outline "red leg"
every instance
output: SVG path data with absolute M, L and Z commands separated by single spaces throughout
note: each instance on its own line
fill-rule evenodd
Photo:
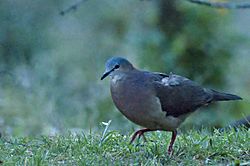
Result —
M 140 138 L 140 137 L 145 135 L 142 135 L 146 132 L 153 131 L 155 130 L 148 129 L 146 128 L 147 129 L 142 129 L 135 132 L 132 137 L 130 143 L 130 144 L 134 141 L 137 136 Z
M 173 145 L 175 141 L 177 134 L 177 130 L 173 130 L 175 131 L 172 131 L 172 136 L 168 149 L 168 154 L 170 155 L 173 151 Z

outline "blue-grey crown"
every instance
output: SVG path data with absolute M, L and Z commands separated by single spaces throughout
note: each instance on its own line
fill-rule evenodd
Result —
M 126 59 L 121 57 L 113 57 L 109 59 L 106 63 L 106 67 L 107 69 L 111 69 L 115 67 L 114 66 L 118 65 L 124 68 L 133 68 L 132 64 Z

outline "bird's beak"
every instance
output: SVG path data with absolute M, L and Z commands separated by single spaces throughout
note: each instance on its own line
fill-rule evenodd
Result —
M 108 71 L 104 72 L 104 73 L 101 78 L 101 80 L 102 80 L 108 76 L 113 70 Z
M 101 79 L 102 80 L 107 77 L 110 73 L 114 71 L 116 68 L 115 67 L 110 70 L 107 70 L 106 68 L 106 70 L 102 76 Z

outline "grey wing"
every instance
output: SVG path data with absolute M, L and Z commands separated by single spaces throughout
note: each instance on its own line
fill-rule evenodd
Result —
M 168 75 L 163 75 L 159 74 L 161 75 L 156 76 L 157 78 L 154 82 L 154 87 L 156 92 L 156 96 L 160 99 L 161 105 L 163 111 L 167 112 L 167 116 L 171 115 L 175 117 L 195 111 L 197 108 L 201 106 L 211 102 L 213 97 L 213 96 L 208 89 L 203 88 L 194 82 L 184 77 L 172 74 Z

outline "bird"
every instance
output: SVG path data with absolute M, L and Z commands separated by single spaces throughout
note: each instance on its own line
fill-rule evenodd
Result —
M 153 72 L 141 70 L 135 67 L 126 59 L 120 56 L 115 56 L 108 59 L 105 66 L 105 71 L 101 77 L 101 81 L 108 76 L 110 76 L 110 90 L 112 99 L 115 105 L 118 109 L 127 119 L 140 126 L 145 127 L 137 131 L 133 134 L 130 143 L 132 143 L 138 137 L 144 136 L 144 132 L 159 131 L 163 131 L 172 132 L 172 136 L 168 148 L 168 154 L 172 154 L 173 150 L 173 146 L 177 135 L 177 130 L 179 127 L 189 115 L 201 107 L 217 101 L 239 100 L 243 99 L 236 95 L 217 91 L 215 90 L 203 87 L 197 83 L 185 77 L 171 73 L 167 74 L 158 72 Z

